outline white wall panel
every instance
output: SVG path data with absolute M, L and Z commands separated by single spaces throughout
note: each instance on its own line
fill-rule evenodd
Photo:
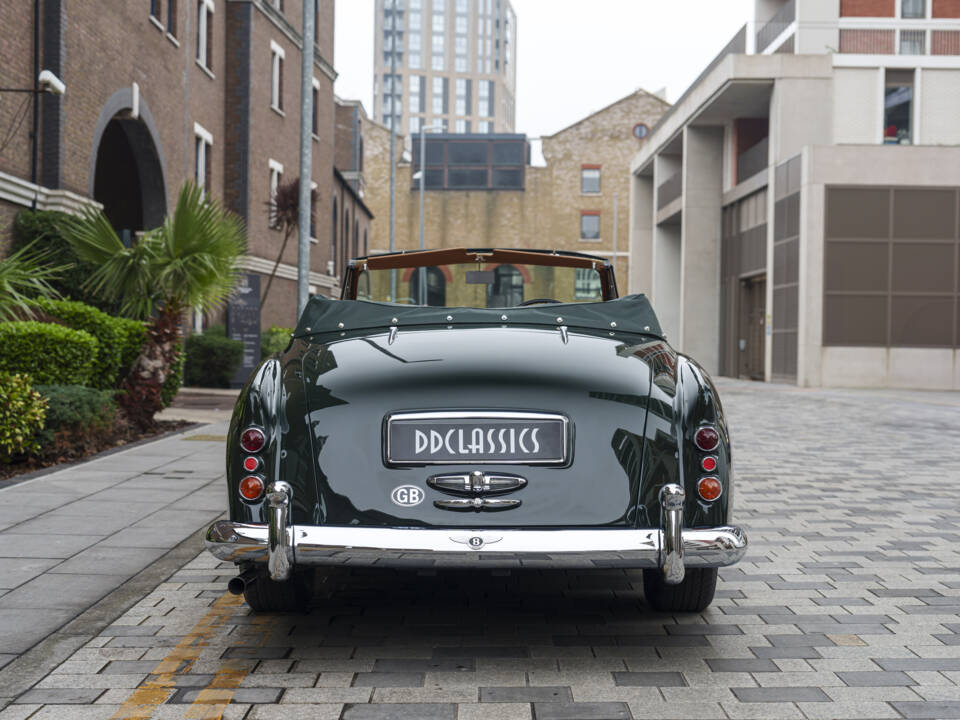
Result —
M 921 139 L 922 144 L 960 144 L 960 70 L 936 69 L 923 69 L 920 104 L 922 132 Z
M 833 84 L 834 100 L 834 142 L 838 144 L 878 144 L 882 111 L 879 94 L 878 68 L 835 68 Z

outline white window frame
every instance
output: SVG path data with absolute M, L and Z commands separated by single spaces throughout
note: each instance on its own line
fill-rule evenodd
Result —
M 271 158 L 272 159 L 268 159 L 269 175 L 269 183 L 271 210 L 269 220 L 269 227 L 273 229 L 279 229 L 278 221 L 274 209 L 274 200 L 279 184 L 281 183 L 284 170 L 283 164 Z
M 198 123 L 194 122 L 195 152 L 195 169 L 194 180 L 198 187 L 202 189 L 205 195 L 211 189 L 206 186 L 206 176 L 208 168 L 206 166 L 207 153 L 206 152 L 208 147 L 212 154 L 213 139 L 213 135 Z M 201 143 L 204 147 L 198 147 Z
M 270 105 L 273 110 L 281 115 L 285 115 L 282 106 L 282 100 L 280 87 L 281 65 L 285 58 L 285 53 L 283 48 L 273 40 L 270 41 L 271 57 L 271 98 Z
M 207 44 L 208 27 L 212 19 L 211 17 L 215 11 L 214 0 L 198 0 L 198 17 L 196 61 L 199 66 L 206 71 L 211 74 L 210 65 L 210 49 Z
M 318 189 L 318 185 L 315 181 L 311 181 L 310 186 L 311 190 L 311 194 Z M 314 237 L 312 233 L 310 233 L 309 241 L 314 244 L 318 244 L 318 238 Z M 313 229 L 316 230 L 319 222 L 315 220 Z

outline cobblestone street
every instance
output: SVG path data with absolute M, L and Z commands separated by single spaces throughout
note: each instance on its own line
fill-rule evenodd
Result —
M 736 479 L 735 522 L 746 527 L 751 544 L 743 563 L 722 570 L 715 604 L 698 616 L 654 614 L 644 602 L 639 571 L 436 573 L 383 569 L 317 575 L 315 601 L 307 615 L 255 615 L 225 588 L 234 568 L 201 552 L 0 712 L 0 720 L 68 720 L 72 718 L 190 718 L 410 720 L 603 720 L 621 718 L 960 718 L 960 398 L 938 393 L 809 390 L 722 380 L 719 387 L 732 430 Z M 210 442 L 210 457 L 222 458 L 222 449 Z

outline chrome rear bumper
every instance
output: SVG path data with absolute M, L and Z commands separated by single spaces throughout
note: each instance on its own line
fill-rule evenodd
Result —
M 293 526 L 287 528 L 286 558 L 294 565 L 374 565 L 396 560 L 405 567 L 527 567 L 587 568 L 610 567 L 648 568 L 661 567 L 661 531 L 657 529 L 627 530 L 515 530 L 423 529 Z M 743 556 L 747 545 L 746 535 L 738 526 L 683 530 L 683 562 L 688 567 L 716 567 L 734 564 Z M 206 548 L 220 560 L 238 562 L 268 560 L 268 525 L 218 521 L 211 525 L 206 534 Z M 478 538 L 477 549 L 470 549 L 473 538 Z

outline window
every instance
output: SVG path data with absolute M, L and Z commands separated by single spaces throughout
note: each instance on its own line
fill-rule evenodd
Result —
M 419 133 L 422 119 L 418 117 L 409 117 L 409 132 L 411 135 L 414 134 Z
M 576 300 L 602 300 L 602 288 L 600 276 L 598 272 L 590 268 L 576 268 L 574 280 L 574 294 Z
M 275 206 L 275 199 L 278 188 L 281 182 L 284 169 L 282 164 L 272 159 L 268 159 L 269 171 L 270 210 L 269 219 L 269 226 L 272 228 L 279 228 L 279 219 L 276 213 Z
M 462 116 L 471 114 L 470 103 L 470 96 L 471 80 L 463 78 L 456 78 L 456 92 L 455 113 Z
M 926 18 L 926 7 L 925 9 L 926 0 L 901 0 L 901 16 L 904 18 Z
M 413 30 L 419 31 L 421 28 L 421 14 L 418 12 L 411 12 L 409 16 L 409 28 L 412 32 Z
M 883 143 L 888 144 L 911 144 L 911 129 L 913 90 L 913 70 L 887 70 L 884 92 L 884 120 Z
M 489 81 L 481 80 L 480 79 L 478 87 L 478 94 L 477 111 L 478 115 L 486 117 L 490 115 L 490 106 L 489 91 L 490 85 Z
M 421 58 L 420 53 L 410 53 L 408 60 L 408 67 L 412 69 L 422 69 Z
M 167 11 L 166 30 L 171 36 L 175 37 L 177 32 L 177 0 L 168 0 Z
M 316 182 L 311 181 L 310 186 L 311 191 L 309 199 L 309 237 L 311 242 L 318 243 L 316 229 L 316 214 L 314 204 L 315 206 L 316 193 L 318 186 Z
M 433 16 L 432 17 L 432 28 L 435 33 L 443 33 L 445 30 L 445 17 L 441 5 L 439 10 L 435 7 Z
M 455 30 L 458 35 L 466 35 L 468 31 L 468 20 L 465 14 L 462 15 L 458 14 L 455 20 Z
M 162 10 L 161 9 L 161 4 L 160 0 L 150 0 L 150 16 L 158 20 L 160 19 Z
M 471 124 L 470 120 L 457 119 L 455 123 L 456 131 L 458 133 L 471 133 Z
M 196 41 L 197 45 L 196 59 L 200 65 L 208 70 L 212 70 L 212 32 L 213 28 L 212 15 L 214 11 L 214 5 L 213 0 L 198 0 L 198 17 Z
M 432 113 L 436 115 L 445 114 L 447 111 L 447 104 L 446 93 L 448 87 L 446 78 L 434 77 L 432 84 L 432 103 L 431 107 Z
M 284 9 L 283 4 L 283 0 L 272 0 L 271 4 L 278 12 L 283 13 Z
M 488 133 L 492 132 L 491 125 L 490 121 L 484 120 L 478 121 L 478 133 Z
M 421 48 L 421 42 L 420 44 L 421 37 L 419 33 L 411 33 L 408 38 L 408 50 L 413 51 L 419 52 Z
M 487 286 L 487 308 L 506 307 L 514 307 L 523 302 L 524 290 L 524 282 L 523 275 L 513 265 L 500 265 L 494 269 L 494 282 Z
M 283 76 L 284 50 L 275 42 L 271 40 L 270 46 L 271 48 L 271 107 L 275 110 L 283 112 Z
M 328 275 L 336 275 L 336 255 L 337 241 L 338 219 L 338 202 L 335 194 L 332 201 L 331 228 L 331 240 L 330 251 L 328 263 Z
M 922 30 L 900 30 L 900 54 L 909 55 L 921 55 L 925 54 L 925 45 L 926 31 Z
M 601 191 L 601 171 L 600 166 L 583 165 L 581 169 L 581 194 L 599 194 Z
M 446 303 L 446 295 L 445 291 L 446 279 L 443 273 L 438 267 L 416 268 L 410 276 L 410 285 L 409 290 L 412 304 L 445 307 Z M 421 294 L 425 295 L 426 302 L 421 302 Z M 425 284 L 421 289 L 421 278 Z
M 580 234 L 580 240 L 600 240 L 600 215 L 599 211 L 581 211 Z
M 311 109 L 312 113 L 312 120 L 311 131 L 314 137 L 319 135 L 319 111 L 318 107 L 319 103 L 319 82 L 316 78 L 312 78 L 312 105 Z
M 424 112 L 424 97 L 423 92 L 424 78 L 421 76 L 413 75 L 409 77 L 409 88 L 408 111 L 409 114 Z
M 435 70 L 444 70 L 445 48 L 445 39 L 443 33 L 434 33 L 432 37 L 432 62 L 431 67 Z
M 213 135 L 197 123 L 194 123 L 195 145 L 195 169 L 194 180 L 197 186 L 206 193 L 210 191 L 210 181 L 212 168 L 211 151 L 212 153 Z

